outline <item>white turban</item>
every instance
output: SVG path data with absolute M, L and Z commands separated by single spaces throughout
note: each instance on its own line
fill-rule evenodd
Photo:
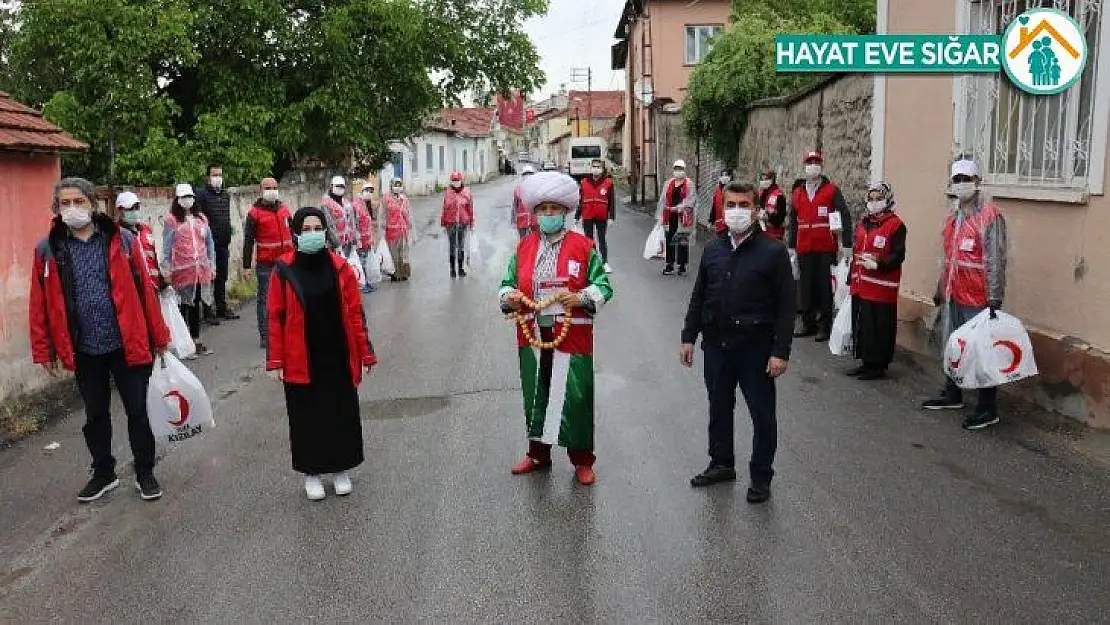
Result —
M 529 210 L 533 210 L 542 203 L 554 203 L 565 207 L 569 210 L 575 210 L 579 207 L 580 195 L 578 184 L 569 176 L 560 172 L 544 171 L 525 177 L 520 185 L 522 200 Z

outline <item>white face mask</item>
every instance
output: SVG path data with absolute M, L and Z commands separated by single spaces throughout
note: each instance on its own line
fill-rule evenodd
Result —
M 218 189 L 222 188 L 223 182 L 223 178 L 220 176 L 216 176 L 211 178 L 210 179 L 210 183 L 212 187 Z
M 731 182 L 731 177 L 726 175 L 723 175 L 719 177 L 719 181 L 722 186 L 727 185 Z
M 337 196 L 335 197 L 340 197 L 344 196 L 346 191 L 345 187 L 337 186 L 332 186 L 331 191 L 332 195 Z
M 373 199 L 373 195 L 372 191 L 363 191 L 361 194 L 361 198 L 368 201 Z
M 868 201 L 866 205 L 868 213 L 873 215 L 881 212 L 885 210 L 887 206 L 886 201 L 881 200 L 879 201 Z
M 395 186 L 391 188 L 392 193 L 395 195 L 400 195 L 402 191 L 402 187 L 398 186 Z
M 804 168 L 805 173 L 807 178 L 812 179 L 818 178 L 821 174 L 822 170 L 822 166 L 818 164 L 806 164 Z
M 184 198 L 179 198 L 178 202 L 180 206 L 187 210 L 192 208 L 195 203 L 195 199 L 190 197 L 186 197 Z
M 674 173 L 674 178 L 678 180 L 683 180 L 686 176 L 686 172 L 683 170 L 675 170 Z
M 72 207 L 61 209 L 61 219 L 65 225 L 74 230 L 80 230 L 88 226 L 92 220 L 92 213 L 87 209 Z
M 449 184 L 452 188 L 457 189 L 461 188 L 464 184 L 460 181 L 453 181 Z
M 267 202 L 276 202 L 279 198 L 279 190 L 275 189 L 263 189 L 262 194 L 263 200 Z
M 962 201 L 966 201 L 972 198 L 977 191 L 976 182 L 961 182 L 959 183 L 952 183 L 950 186 L 950 192 Z
M 743 233 L 752 227 L 752 217 L 753 211 L 749 208 L 726 208 L 724 214 L 724 221 L 731 233 L 738 234 Z
M 759 180 L 759 188 L 762 190 L 766 190 L 770 188 L 772 184 L 770 180 L 764 179 Z

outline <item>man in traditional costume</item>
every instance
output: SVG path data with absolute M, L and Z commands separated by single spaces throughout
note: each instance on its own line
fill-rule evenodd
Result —
M 589 238 L 566 228 L 567 214 L 579 207 L 579 187 L 571 177 L 559 172 L 541 172 L 526 177 L 520 186 L 522 201 L 537 216 L 538 230 L 522 238 L 502 280 L 500 292 L 501 312 L 513 314 L 517 322 L 518 353 L 529 442 L 528 454 L 512 468 L 512 474 L 524 474 L 551 468 L 551 445 L 566 447 L 580 485 L 595 483 L 593 443 L 594 420 L 593 317 L 613 296 L 603 260 Z

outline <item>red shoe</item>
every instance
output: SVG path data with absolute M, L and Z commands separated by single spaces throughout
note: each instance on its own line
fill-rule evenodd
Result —
M 511 473 L 517 475 L 526 474 L 550 468 L 551 464 L 550 460 L 543 462 L 538 462 L 530 456 L 526 456 L 511 468 Z
M 576 479 L 581 485 L 588 486 L 594 484 L 596 480 L 596 474 L 591 466 L 577 466 L 575 470 Z

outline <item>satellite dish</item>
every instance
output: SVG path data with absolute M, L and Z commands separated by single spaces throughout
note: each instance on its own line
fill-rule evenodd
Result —
M 643 79 L 635 81 L 634 88 L 634 97 L 639 101 L 642 106 L 650 106 L 654 99 L 654 95 L 651 83 Z

